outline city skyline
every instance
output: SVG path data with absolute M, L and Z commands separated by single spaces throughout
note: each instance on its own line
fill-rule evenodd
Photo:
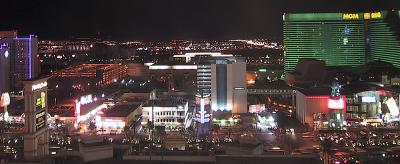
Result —
M 39 1 L 5 0 L 0 2 L 0 105 L 0 163 L 51 163 L 55 164 L 104 163 L 168 163 L 239 164 L 245 161 L 253 164 L 276 163 L 282 164 L 291 163 L 323 164 L 400 163 L 400 1 L 354 0 L 175 0 L 149 0 L 113 1 L 97 0 Z
M 359 2 L 353 1 L 340 1 L 330 0 L 326 1 L 308 0 L 299 2 L 287 1 L 236 1 L 183 1 L 179 0 L 170 2 L 156 1 L 119 1 L 112 3 L 105 1 L 72 1 L 58 2 L 48 1 L 32 2 L 20 0 L 16 1 L 6 0 L 5 5 L 0 6 L 0 10 L 4 13 L 0 30 L 17 30 L 24 35 L 34 34 L 43 39 L 53 39 L 58 40 L 85 37 L 98 37 L 106 39 L 125 40 L 168 40 L 181 39 L 194 40 L 231 39 L 268 38 L 276 40 L 282 40 L 282 14 L 290 12 L 342 12 L 388 10 L 399 8 L 400 2 L 392 1 L 375 1 L 371 0 Z

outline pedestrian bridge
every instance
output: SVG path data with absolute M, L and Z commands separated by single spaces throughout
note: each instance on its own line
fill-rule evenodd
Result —
M 252 89 L 247 89 L 247 94 L 252 94 L 269 95 L 290 95 L 294 96 L 296 94 L 296 90 L 287 88 L 281 88 L 283 89 L 275 88 L 262 88 L 264 89 L 250 88 Z

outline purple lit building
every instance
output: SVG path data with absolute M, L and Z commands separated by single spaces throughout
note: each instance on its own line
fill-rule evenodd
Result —
M 18 37 L 17 31 L 0 31 L 0 45 L 7 45 L 8 49 L 8 55 L 7 59 L 9 60 L 8 65 L 9 72 L 8 76 L 9 76 L 8 80 L 9 86 L 10 91 L 18 91 L 22 90 L 23 86 L 22 82 L 23 80 L 32 79 L 36 77 L 40 74 L 40 62 L 38 58 L 38 41 L 37 36 L 31 35 L 27 37 Z

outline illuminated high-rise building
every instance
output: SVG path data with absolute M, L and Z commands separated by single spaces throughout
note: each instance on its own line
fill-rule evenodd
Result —
M 395 67 L 400 68 L 400 11 L 383 12 L 379 12 L 382 14 L 377 13 L 370 16 L 381 17 L 381 19 L 369 19 L 366 23 L 369 27 L 366 33 L 366 38 L 367 48 L 370 49 L 369 54 L 371 59 L 384 61 L 393 64 Z
M 299 59 L 304 58 L 323 60 L 329 66 L 346 66 L 355 67 L 366 63 L 373 60 L 380 60 L 389 62 L 400 68 L 400 58 L 397 57 L 400 55 L 400 23 L 399 19 L 400 15 L 400 11 L 377 11 L 379 12 L 357 13 L 292 13 L 283 15 L 283 25 L 285 52 L 285 73 L 290 72 L 294 70 Z
M 40 72 L 40 62 L 38 58 L 38 40 L 36 36 L 32 35 L 28 37 L 18 37 L 17 31 L 0 31 L 0 45 L 5 45 L 8 47 L 9 73 L 9 78 L 10 90 L 22 90 L 23 86 L 22 81 L 35 78 L 39 76 Z
M 211 107 L 213 111 L 229 111 L 233 113 L 247 113 L 247 106 L 246 75 L 246 64 L 244 60 L 240 58 L 223 58 L 215 60 L 215 63 L 211 64 Z

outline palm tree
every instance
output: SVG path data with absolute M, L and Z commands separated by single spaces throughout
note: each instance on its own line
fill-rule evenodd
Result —
M 332 140 L 331 140 L 327 138 L 325 138 L 321 143 L 321 144 L 323 151 L 323 160 L 324 164 L 328 164 L 329 162 L 329 154 L 332 147 Z
M 96 126 L 95 122 L 90 122 L 88 128 L 89 130 L 93 132 L 94 131 L 95 131 L 97 127 Z
M 130 131 L 130 127 L 129 126 L 125 126 L 123 130 L 123 132 L 126 138 L 127 137 L 128 137 Z
M 0 121 L 0 132 L 2 133 L 8 131 L 9 127 L 7 124 L 8 123 L 4 121 Z

